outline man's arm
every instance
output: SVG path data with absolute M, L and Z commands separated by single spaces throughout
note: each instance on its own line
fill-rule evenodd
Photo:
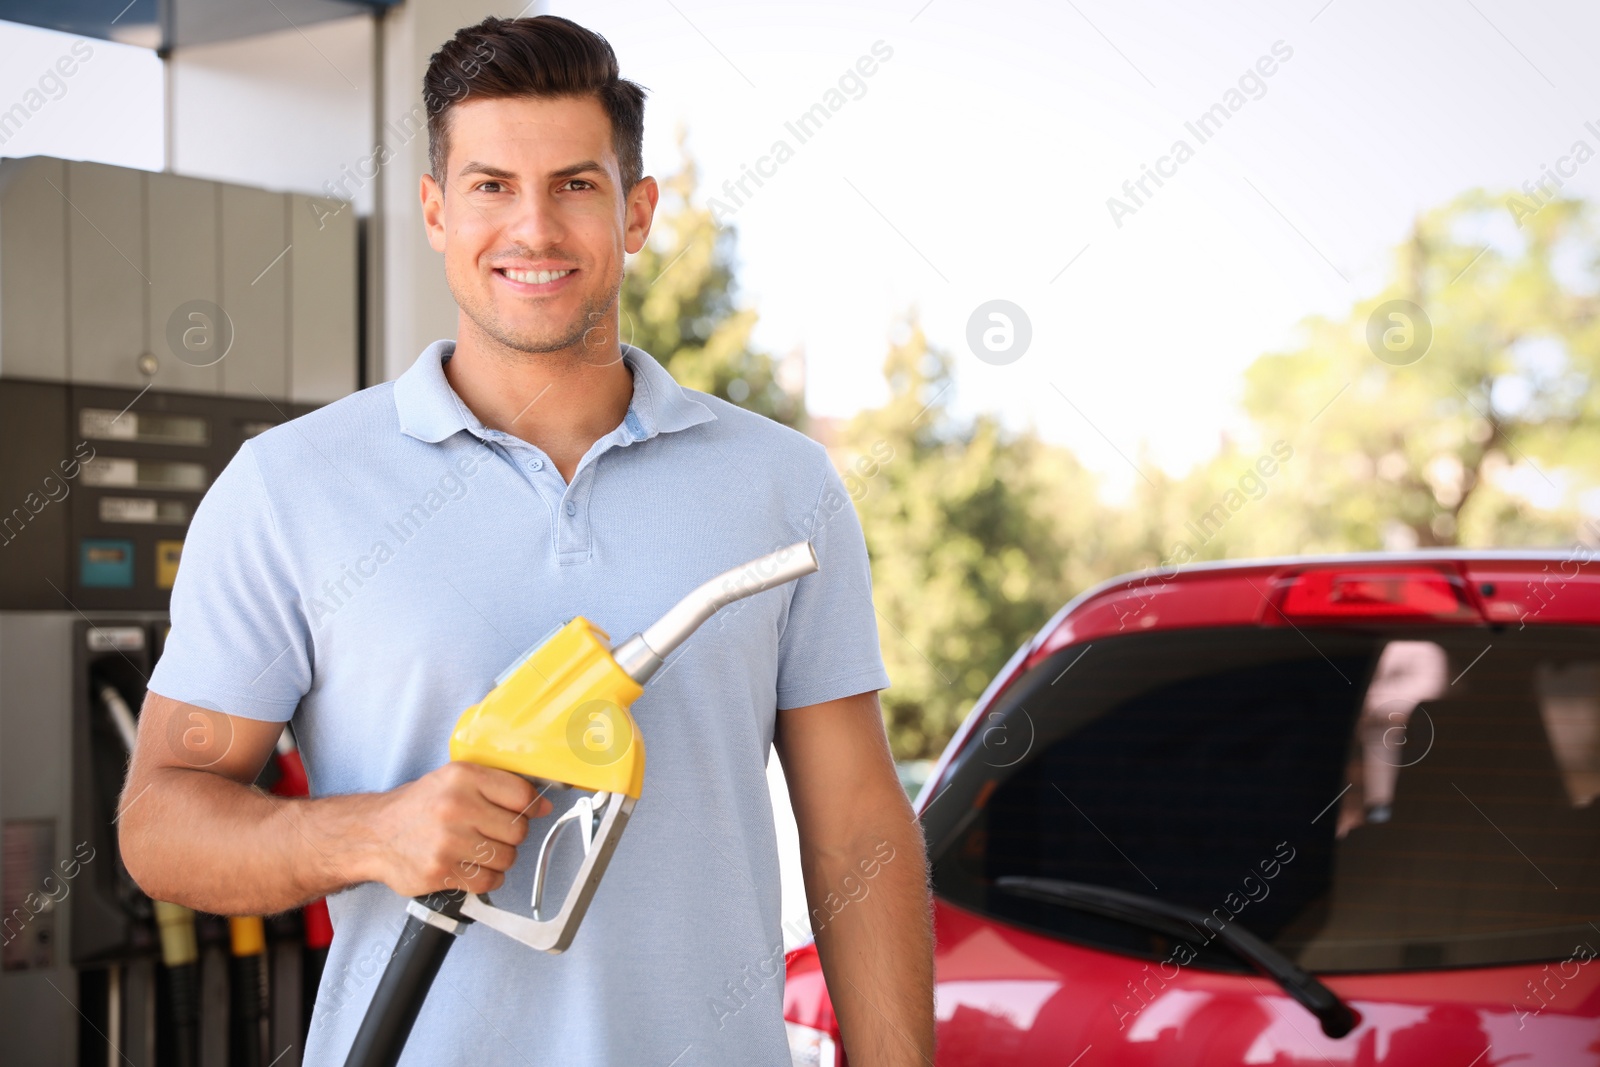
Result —
M 141 711 L 136 747 L 118 810 L 119 844 L 128 873 L 153 898 L 217 914 L 274 914 L 363 881 L 381 881 L 406 897 L 448 888 L 485 892 L 500 886 L 527 831 L 528 819 L 552 810 L 525 779 L 508 772 L 454 762 L 389 792 L 313 799 L 270 796 L 251 785 L 272 752 L 284 724 L 222 714 L 149 692 Z
M 926 855 L 921 831 L 896 775 L 875 691 L 777 713 L 775 746 L 785 772 L 799 834 L 805 886 L 822 967 L 850 1061 L 854 1067 L 932 1066 L 934 1046 L 933 944 Z

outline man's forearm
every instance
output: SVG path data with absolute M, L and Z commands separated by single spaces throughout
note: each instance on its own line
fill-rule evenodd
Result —
M 314 799 L 277 797 L 216 774 L 181 768 L 153 770 L 140 792 L 124 794 L 118 820 L 122 852 L 129 872 L 150 897 L 217 914 L 271 914 L 284 911 L 361 881 L 372 880 L 376 845 L 369 826 L 375 795 L 356 795 Z
M 858 836 L 852 849 L 807 857 L 806 887 L 821 964 L 851 1064 L 856 1067 L 932 1067 L 934 1027 L 931 907 L 924 844 L 917 823 L 895 817 Z

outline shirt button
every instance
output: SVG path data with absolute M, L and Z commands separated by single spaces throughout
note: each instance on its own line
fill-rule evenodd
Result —
M 569 500 L 565 505 L 565 511 L 570 516 L 575 515 L 577 509 L 575 503 Z
M 535 458 L 528 462 L 528 469 L 536 472 L 542 470 L 543 466 L 542 460 Z

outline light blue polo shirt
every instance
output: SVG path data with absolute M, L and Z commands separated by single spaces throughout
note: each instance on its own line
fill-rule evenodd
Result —
M 537 953 L 481 925 L 467 929 L 446 960 L 401 1062 L 409 1067 L 500 1064 L 629 1067 L 788 1064 L 781 1010 L 782 968 L 778 859 L 765 770 L 777 712 L 889 686 L 879 651 L 864 539 L 847 493 L 822 447 L 793 430 L 676 383 L 649 353 L 624 345 L 635 388 L 625 420 L 586 452 L 568 486 L 540 448 L 483 426 L 453 392 L 441 368 L 455 342 L 434 342 L 406 373 L 270 430 L 245 444 L 210 487 L 194 515 L 172 596 L 170 634 L 149 686 L 167 697 L 245 717 L 294 723 L 315 796 L 389 790 L 448 762 L 448 738 L 461 711 L 482 698 L 498 673 L 554 626 L 581 613 L 619 640 L 647 626 L 695 586 L 726 569 L 806 537 L 815 543 L 820 571 L 722 610 L 669 659 L 633 707 L 648 751 L 643 794 L 571 949 L 558 956 Z M 342 1065 L 404 919 L 404 901 L 384 885 L 364 883 L 329 898 L 336 933 L 314 1011 L 305 1064 Z M 553 817 L 535 821 L 496 903 L 528 911 L 536 847 Z M 580 850 L 569 834 L 552 869 L 554 892 L 565 893 Z M 557 815 L 575 794 L 556 796 Z

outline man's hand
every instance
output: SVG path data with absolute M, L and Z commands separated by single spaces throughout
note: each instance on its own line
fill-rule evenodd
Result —
M 152 691 L 147 695 L 117 822 L 123 862 L 139 886 L 153 898 L 221 915 L 275 914 L 362 882 L 383 882 L 407 897 L 449 888 L 483 892 L 500 886 L 527 831 L 527 821 L 552 809 L 528 781 L 508 772 L 455 762 L 391 791 L 310 799 L 269 796 L 251 786 L 281 734 L 283 724 L 237 717 L 179 702 Z
M 526 837 L 529 819 L 548 814 L 553 807 L 528 780 L 510 772 L 455 761 L 385 794 L 373 830 L 383 847 L 379 879 L 403 896 L 414 897 L 445 889 L 485 893 L 502 886 L 505 872 L 516 862 L 517 848 Z

